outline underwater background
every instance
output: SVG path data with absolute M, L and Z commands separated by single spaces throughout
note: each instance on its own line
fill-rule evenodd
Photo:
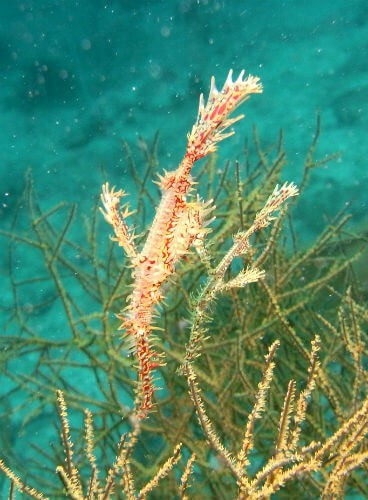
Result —
M 10 231 L 15 207 L 24 186 L 25 173 L 30 169 L 42 209 L 46 210 L 64 201 L 78 204 L 78 212 L 88 218 L 104 181 L 128 191 L 134 204 L 133 184 L 121 144 L 122 138 L 130 144 L 139 169 L 139 145 L 142 138 L 150 142 L 159 129 L 158 171 L 175 169 L 184 154 L 186 137 L 196 117 L 199 94 L 207 95 L 212 74 L 220 89 L 231 67 L 235 76 L 242 70 L 260 77 L 264 89 L 263 94 L 255 96 L 240 109 L 247 116 L 236 126 L 236 134 L 220 148 L 219 163 L 239 157 L 255 123 L 264 146 L 276 143 L 279 129 L 284 129 L 288 163 L 283 171 L 283 179 L 297 184 L 301 179 L 304 160 L 315 131 L 317 111 L 321 113 L 322 131 L 318 146 L 318 158 L 340 151 L 339 157 L 314 171 L 307 191 L 299 200 L 294 219 L 296 233 L 304 246 L 314 240 L 331 217 L 348 206 L 352 230 L 363 231 L 367 224 L 368 92 L 368 6 L 366 0 L 250 1 L 183 0 L 179 1 L 14 0 L 0 5 L 0 223 L 3 230 Z M 0 248 L 0 270 L 3 284 L 0 305 L 1 324 L 7 321 L 12 300 L 11 288 L 6 278 L 8 262 L 2 240 Z M 46 311 L 36 319 L 53 338 L 61 338 L 65 321 L 63 314 Z M 47 444 L 47 424 L 53 412 L 33 420 L 33 439 Z M 33 261 L 33 256 L 22 255 L 17 264 L 23 277 L 32 276 L 42 263 Z M 16 430 L 22 414 L 16 414 L 10 432 L 13 447 L 21 449 L 21 436 Z M 78 380 L 78 384 L 88 384 L 87 380 Z M 77 239 L 81 232 L 74 228 Z
M 65 200 L 87 207 L 99 191 L 103 180 L 99 167 L 103 165 L 112 184 L 123 185 L 129 192 L 129 180 L 120 144 L 121 138 L 136 144 L 139 135 L 148 140 L 160 129 L 160 168 L 174 169 L 184 153 L 186 136 L 196 116 L 199 92 L 207 93 L 212 74 L 221 88 L 230 67 L 237 75 L 242 69 L 261 78 L 265 91 L 244 106 L 246 117 L 238 126 L 236 135 L 221 148 L 225 158 L 239 155 L 246 136 L 250 136 L 252 125 L 257 124 L 261 139 L 265 144 L 275 142 L 279 128 L 284 129 L 289 164 L 284 171 L 285 179 L 296 182 L 300 179 L 302 160 L 314 132 L 316 110 L 322 113 L 322 132 L 319 148 L 320 155 L 341 152 L 341 159 L 315 172 L 308 199 L 301 200 L 299 231 L 307 240 L 316 235 L 322 226 L 324 214 L 332 215 L 350 201 L 355 224 L 363 224 L 367 212 L 368 88 L 367 70 L 368 42 L 368 7 L 365 1 L 220 1 L 53 1 L 15 1 L 1 3 L 0 30 L 1 109 L 0 125 L 1 220 L 5 225 L 21 186 L 25 170 L 30 166 L 41 199 L 52 204 Z

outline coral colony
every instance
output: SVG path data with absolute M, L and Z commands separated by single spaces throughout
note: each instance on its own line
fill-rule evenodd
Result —
M 247 214 L 255 214 L 233 237 L 232 243 L 216 263 L 211 262 L 220 252 L 210 255 L 205 240 L 213 207 L 211 201 L 203 202 L 195 192 L 191 169 L 197 160 L 216 150 L 217 143 L 234 133 L 227 128 L 243 117 L 228 118 L 230 114 L 253 93 L 262 92 L 257 78 L 240 74 L 234 83 L 230 72 L 221 91 L 217 91 L 213 78 L 207 104 L 200 98 L 198 117 L 189 135 L 186 153 L 177 170 L 167 173 L 159 179 L 162 196 L 145 243 L 140 251 L 136 248 L 134 231 L 128 228 L 129 207 L 118 208 L 125 192 L 103 185 L 102 197 L 104 218 L 113 226 L 116 241 L 126 251 L 132 271 L 132 291 L 126 308 L 119 317 L 138 361 L 138 381 L 134 408 L 129 413 L 131 430 L 121 436 L 114 459 L 107 468 L 103 462 L 98 467 L 96 451 L 105 460 L 112 434 L 108 435 L 108 445 L 102 440 L 111 407 L 105 402 L 106 412 L 100 417 L 103 429 L 95 439 L 92 413 L 85 409 L 84 452 L 79 445 L 74 448 L 64 393 L 58 389 L 57 399 L 65 461 L 55 469 L 63 486 L 56 496 L 78 500 L 107 500 L 118 497 L 130 500 L 147 500 L 156 488 L 155 498 L 179 498 L 188 500 L 189 478 L 196 481 L 191 498 L 235 498 L 239 500 L 267 500 L 284 486 L 288 487 L 282 498 L 316 497 L 319 490 L 323 500 L 341 500 L 349 481 L 362 491 L 367 491 L 359 472 L 349 479 L 351 474 L 368 461 L 368 452 L 364 441 L 368 428 L 368 398 L 366 392 L 367 373 L 362 364 L 364 345 L 358 317 L 367 319 L 366 309 L 352 299 L 350 285 L 338 313 L 338 328 L 318 312 L 303 328 L 312 332 L 317 318 L 333 338 L 324 361 L 318 360 L 322 339 L 316 334 L 308 351 L 287 319 L 287 314 L 266 281 L 260 283 L 284 331 L 308 365 L 307 378 L 300 391 L 295 380 L 288 380 L 286 394 L 276 401 L 285 380 L 275 377 L 275 356 L 281 341 L 274 339 L 262 363 L 250 359 L 250 371 L 256 364 L 264 366 L 260 380 L 256 367 L 255 385 L 249 384 L 253 407 L 233 410 L 236 419 L 229 418 L 219 398 L 215 411 L 207 409 L 209 399 L 201 386 L 200 363 L 195 366 L 206 341 L 211 313 L 210 306 L 221 293 L 233 290 L 264 279 L 264 271 L 256 267 L 263 262 L 262 256 L 276 249 L 276 236 L 271 234 L 261 255 L 255 259 L 249 240 L 255 232 L 269 225 L 284 202 L 299 192 L 293 183 L 276 186 L 263 207 L 257 202 Z M 155 308 L 162 300 L 162 287 L 191 248 L 195 249 L 208 272 L 200 289 L 190 303 L 189 338 L 182 357 L 180 371 L 187 379 L 189 395 L 205 440 L 199 436 L 188 412 L 185 428 L 175 420 L 161 419 L 166 431 L 160 435 L 160 426 L 152 415 L 154 386 L 153 369 L 163 365 L 161 356 L 153 350 L 153 339 Z M 325 247 L 332 235 L 338 234 L 338 226 L 330 228 L 312 249 L 289 260 L 285 258 L 278 283 L 305 267 L 307 260 L 325 256 Z M 301 290 L 314 295 L 323 285 L 337 293 L 329 284 L 341 269 L 345 269 L 359 253 L 347 258 L 344 252 L 342 264 L 333 264 L 321 278 L 319 263 L 317 278 Z M 47 500 L 44 494 L 26 484 L 0 458 L 0 470 L 11 482 L 8 499 L 13 500 L 16 489 L 37 500 Z M 141 428 L 149 435 L 164 436 L 171 454 L 164 460 L 148 450 Z M 347 351 L 341 350 L 342 379 L 334 369 L 330 379 L 326 374 L 326 364 L 338 354 L 344 340 L 352 360 L 345 359 Z M 229 269 L 234 259 L 247 253 L 248 265 L 236 274 L 236 265 Z M 186 461 L 179 483 L 177 474 L 169 474 L 182 458 Z M 147 460 L 139 462 L 133 452 L 141 443 Z M 267 179 L 267 191 L 271 189 L 279 174 L 271 167 L 272 177 Z M 273 383 L 277 391 L 269 411 L 267 402 Z M 309 153 L 305 168 L 306 172 L 316 164 Z M 322 415 L 334 411 L 338 424 Z M 347 393 L 353 406 L 343 410 Z M 269 312 L 260 298 L 258 305 L 267 316 Z M 225 359 L 222 355 L 215 366 L 221 370 Z M 246 424 L 238 432 L 236 423 L 241 418 Z M 68 391 L 75 403 L 86 402 L 83 393 L 80 401 Z M 35 222 L 46 219 L 37 210 Z M 270 443 L 270 432 L 276 429 L 276 439 Z M 330 405 L 315 403 L 321 400 L 321 393 Z M 216 429 L 226 428 L 225 440 Z M 299 297 L 299 280 L 298 285 L 290 288 Z M 262 433 L 257 433 L 256 424 L 261 420 Z M 203 486 L 207 474 L 212 487 Z M 343 379 L 341 394 L 335 387 Z M 318 391 L 314 403 L 311 395 L 317 387 Z M 312 401 L 314 409 L 307 414 L 308 406 Z M 310 429 L 317 430 L 310 440 Z M 295 307 L 288 302 L 288 312 Z M 216 489 L 220 484 L 223 480 L 223 490 Z M 56 254 L 52 245 L 52 261 Z M 46 350 L 41 343 L 42 357 Z M 219 466 L 210 463 L 210 456 Z M 307 303 L 303 297 L 300 308 Z M 42 464 L 42 482 L 45 469 Z
M 132 264 L 133 289 L 127 307 L 119 317 L 122 321 L 121 329 L 134 338 L 134 348 L 139 364 L 139 386 L 137 394 L 140 409 L 138 417 L 143 418 L 152 407 L 152 395 L 154 391 L 151 372 L 163 363 L 150 345 L 150 333 L 154 329 L 153 322 L 154 308 L 162 300 L 161 286 L 175 271 L 175 267 L 188 252 L 191 247 L 200 247 L 202 240 L 209 230 L 206 226 L 211 222 L 207 217 L 212 210 L 211 201 L 203 202 L 195 194 L 195 183 L 191 175 L 194 162 L 217 150 L 217 143 L 235 133 L 226 130 L 245 115 L 240 115 L 234 118 L 229 118 L 230 114 L 253 94 L 263 92 L 258 77 L 249 76 L 243 80 L 244 70 L 234 82 L 231 69 L 221 91 L 216 89 L 214 77 L 212 79 L 207 105 L 200 95 L 198 117 L 189 134 L 185 155 L 178 169 L 159 177 L 159 185 L 163 193 L 146 241 L 140 253 L 136 248 L 134 242 L 134 232 L 127 227 L 126 219 L 130 214 L 128 206 L 119 211 L 119 200 L 127 194 L 123 190 L 116 191 L 107 183 L 103 186 L 101 198 L 104 206 L 103 214 L 107 222 L 112 225 L 118 245 L 123 247 Z M 254 231 L 269 224 L 272 215 L 288 197 L 297 195 L 297 188 L 291 183 L 276 188 L 263 209 L 257 216 L 255 222 L 250 231 L 238 234 L 235 239 L 237 243 L 232 251 L 217 269 L 218 280 L 222 280 L 223 274 L 235 256 L 243 254 L 249 246 L 249 238 Z M 247 282 L 256 281 L 263 276 L 258 270 L 249 270 L 238 277 L 240 281 Z

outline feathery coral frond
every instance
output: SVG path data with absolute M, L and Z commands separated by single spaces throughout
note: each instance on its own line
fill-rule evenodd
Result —
M 179 460 L 180 460 L 181 456 L 180 452 L 183 444 L 179 443 L 175 448 L 172 456 L 167 459 L 165 463 L 161 466 L 159 470 L 156 474 L 145 486 L 138 494 L 138 500 L 145 500 L 149 492 L 151 492 L 157 485 L 160 480 L 167 476 L 169 472 Z
M 280 344 L 279 341 L 275 341 L 270 347 L 266 357 L 265 355 L 266 366 L 263 373 L 262 379 L 259 383 L 255 403 L 251 412 L 248 418 L 241 447 L 237 457 L 237 464 L 239 468 L 242 468 L 248 464 L 248 455 L 253 446 L 254 430 L 255 421 L 260 418 L 265 409 L 266 399 L 272 379 L 275 364 L 273 360 L 277 350 Z
M 192 454 L 187 462 L 184 472 L 182 475 L 180 485 L 179 491 L 181 500 L 188 500 L 186 493 L 187 487 L 188 489 L 190 475 L 192 474 L 193 470 L 193 465 L 196 458 L 196 457 L 195 453 L 192 453 Z
M 82 488 L 79 475 L 78 470 L 73 461 L 73 443 L 71 437 L 67 409 L 67 407 L 62 390 L 57 390 L 57 396 L 58 410 L 62 428 L 61 437 L 64 449 L 66 460 L 66 470 L 60 465 L 57 470 L 61 477 L 68 485 L 68 487 L 73 494 L 82 497 L 83 495 Z
M 48 498 L 34 488 L 28 486 L 20 480 L 18 476 L 11 470 L 6 466 L 2 460 L 0 460 L 0 469 L 12 482 L 16 488 L 20 491 L 25 493 L 35 500 L 48 500 Z

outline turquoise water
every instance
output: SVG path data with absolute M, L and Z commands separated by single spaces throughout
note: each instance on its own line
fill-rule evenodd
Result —
M 283 178 L 298 183 L 301 177 L 303 161 L 313 135 L 317 109 L 322 113 L 322 133 L 316 157 L 341 151 L 342 157 L 313 172 L 310 187 L 301 199 L 297 213 L 296 229 L 302 242 L 312 241 L 330 217 L 350 203 L 349 211 L 353 216 L 352 228 L 363 229 L 367 223 L 368 91 L 367 65 L 368 47 L 368 8 L 365 1 L 236 1 L 144 1 L 52 0 L 47 1 L 15 0 L 0 5 L 0 198 L 1 228 L 9 230 L 18 198 L 23 188 L 25 172 L 30 168 L 43 210 L 65 201 L 78 204 L 80 212 L 90 217 L 92 206 L 105 180 L 131 192 L 132 183 L 121 146 L 121 138 L 135 146 L 140 136 L 151 140 L 156 130 L 160 130 L 159 160 L 161 169 L 175 169 L 185 150 L 186 135 L 196 116 L 199 92 L 208 93 L 210 77 L 214 75 L 220 88 L 230 68 L 237 74 L 242 69 L 261 78 L 265 93 L 253 97 L 242 107 L 247 117 L 236 125 L 236 133 L 222 149 L 221 160 L 239 157 L 246 136 L 251 137 L 253 123 L 257 124 L 262 142 L 267 145 L 275 141 L 280 128 L 284 129 L 288 161 Z M 65 318 L 54 310 L 43 313 L 40 329 L 59 339 L 65 325 Z M 0 252 L 0 264 L 3 283 L 0 314 L 8 319 L 12 288 L 6 278 L 8 262 L 5 252 Z M 41 265 L 31 254 L 18 257 L 22 276 L 34 276 Z M 53 412 L 39 416 L 29 433 L 45 425 Z M 14 429 L 11 433 L 12 445 L 20 447 L 19 436 Z
M 318 233 L 320 216 L 335 214 L 347 202 L 351 202 L 355 223 L 363 225 L 366 212 L 368 93 L 366 66 L 368 30 L 366 1 L 321 2 L 317 1 L 255 2 L 175 1 L 140 2 L 56 1 L 42 2 L 14 0 L 1 5 L 0 64 L 2 85 L 0 91 L 1 219 L 6 224 L 21 185 L 25 169 L 30 166 L 41 197 L 53 204 L 66 200 L 88 206 L 98 192 L 102 181 L 99 166 L 104 165 L 110 181 L 119 185 L 129 184 L 120 144 L 121 137 L 134 143 L 139 135 L 150 139 L 157 128 L 161 131 L 160 162 L 166 169 L 175 167 L 184 152 L 185 137 L 195 118 L 199 93 L 208 91 L 210 77 L 214 75 L 221 86 L 230 67 L 236 73 L 243 69 L 260 77 L 264 86 L 264 95 L 254 97 L 243 108 L 247 118 L 237 125 L 237 134 L 227 144 L 226 156 L 233 158 L 238 155 L 246 135 L 250 135 L 252 125 L 256 123 L 265 144 L 275 141 L 279 128 L 284 128 L 289 162 L 284 174 L 285 179 L 299 181 L 304 156 L 314 129 L 316 109 L 322 112 L 323 131 L 319 147 L 319 156 L 338 151 L 342 152 L 341 159 L 315 172 L 307 198 L 301 200 L 304 219 L 299 221 L 300 231 L 308 238 Z

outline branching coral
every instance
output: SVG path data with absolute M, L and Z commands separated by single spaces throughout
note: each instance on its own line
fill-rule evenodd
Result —
M 287 252 L 280 227 L 286 213 L 285 201 L 299 192 L 292 183 L 277 184 L 285 157 L 281 134 L 274 157 L 261 146 L 256 130 L 253 137 L 257 156 L 255 167 L 244 161 L 247 183 L 242 183 L 239 164 L 235 163 L 236 184 L 227 178 L 228 164 L 218 176 L 213 156 L 209 157 L 195 177 L 208 187 L 203 198 L 216 201 L 217 229 L 206 239 L 214 201 L 204 202 L 196 194 L 191 169 L 195 161 L 215 150 L 218 142 L 232 134 L 226 129 L 241 117 L 227 118 L 242 101 L 261 88 L 253 76 L 233 82 L 230 75 L 219 93 L 212 82 L 209 100 L 205 105 L 201 96 L 198 118 L 189 136 L 186 154 L 178 169 L 159 178 L 161 200 L 143 248 L 138 250 L 137 237 L 126 221 L 132 214 L 128 206 L 118 207 L 125 192 L 103 185 L 104 216 L 114 229 L 115 239 L 126 253 L 128 265 L 123 265 L 105 239 L 96 235 L 98 209 L 94 214 L 87 240 L 91 248 L 83 248 L 66 237 L 75 213 L 71 208 L 61 229 L 49 222 L 62 205 L 42 214 L 28 181 L 23 201 L 29 208 L 32 229 L 36 237 L 0 232 L 10 240 L 9 263 L 17 245 L 42 252 L 49 277 L 64 308 L 71 335 L 57 342 L 41 335 L 28 324 L 19 291 L 30 284 L 13 273 L 10 278 L 15 302 L 13 317 L 19 323 L 20 335 L 3 336 L 4 373 L 18 390 L 31 393 L 31 402 L 37 401 L 36 413 L 57 395 L 64 460 L 55 448 L 55 456 L 42 450 L 52 472 L 56 468 L 61 485 L 45 482 L 45 470 L 31 460 L 25 464 L 28 478 L 38 489 L 31 488 L 7 466 L 15 462 L 4 447 L 0 470 L 11 480 L 10 500 L 18 489 L 33 498 L 44 499 L 43 490 L 51 492 L 49 497 L 89 500 L 161 498 L 202 499 L 207 498 L 268 499 L 276 492 L 282 499 L 306 495 L 311 498 L 342 499 L 346 485 L 368 495 L 363 468 L 368 457 L 365 440 L 368 429 L 366 355 L 364 329 L 368 316 L 351 279 L 351 266 L 362 250 L 346 251 L 340 235 L 348 216 L 332 221 L 315 245 L 305 252 Z M 124 357 L 122 342 L 109 318 L 109 311 L 117 312 L 127 297 L 127 309 L 117 315 L 138 359 L 138 390 L 131 374 L 131 360 Z M 154 342 L 166 354 L 167 365 L 160 370 L 165 383 L 165 394 L 156 401 L 156 412 L 149 413 L 154 403 L 152 369 L 164 363 L 151 344 L 155 327 L 161 332 Z M 132 166 L 138 189 L 138 223 L 146 200 L 155 202 L 145 185 L 154 165 L 156 138 L 151 149 L 146 148 L 148 168 L 141 180 Z M 71 274 L 102 309 L 85 312 L 64 281 Z M 73 444 L 73 419 L 69 419 L 65 400 L 77 410 L 89 405 L 95 414 L 85 409 L 85 426 Z M 70 373 L 63 368 L 82 370 L 98 396 L 86 394 L 70 383 Z M 10 361 L 30 353 L 36 354 L 35 369 L 31 374 L 14 372 Z M 312 157 L 319 133 L 319 125 L 305 164 L 304 180 L 319 162 Z M 85 256 L 91 268 L 76 267 L 69 250 Z M 122 405 L 122 387 L 130 397 L 135 387 L 136 405 Z M 108 257 L 100 259 L 96 244 L 102 239 Z M 321 310 L 320 302 L 328 293 L 330 306 Z M 170 280 L 170 286 L 165 286 L 166 303 L 162 302 L 163 285 Z M 156 306 L 160 303 L 160 319 L 155 320 Z M 306 380 L 299 390 L 300 373 Z M 129 164 L 133 160 L 125 144 Z M 259 286 L 244 287 L 259 280 Z M 129 283 L 134 287 L 128 298 Z

